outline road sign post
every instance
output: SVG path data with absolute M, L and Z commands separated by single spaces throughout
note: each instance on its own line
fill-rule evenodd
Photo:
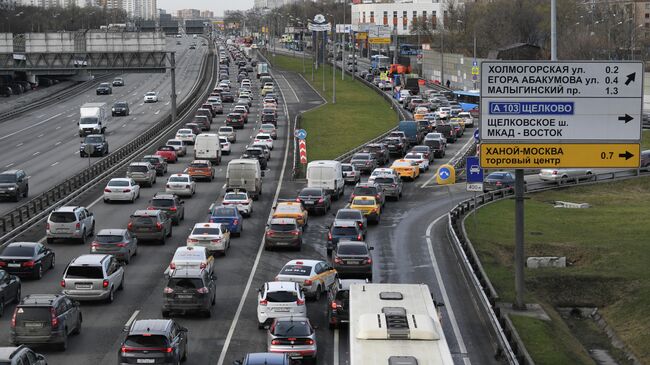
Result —
M 638 167 L 640 163 L 641 115 L 643 100 L 643 62 L 582 61 L 560 62 L 555 61 L 482 61 L 480 67 L 481 88 L 480 147 L 480 166 L 484 168 L 515 169 L 515 278 L 516 298 L 513 306 L 517 309 L 525 309 L 524 262 L 524 168 L 597 168 Z

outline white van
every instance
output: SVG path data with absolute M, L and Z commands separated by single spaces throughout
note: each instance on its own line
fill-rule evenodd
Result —
M 340 161 L 328 160 L 320 160 L 310 162 L 307 167 L 307 187 L 321 188 L 325 189 L 327 193 L 331 195 L 334 200 L 338 200 L 339 197 L 343 196 L 345 184 L 343 176 L 342 167 Z
M 260 195 L 262 194 L 262 172 L 258 161 L 254 159 L 234 159 L 229 162 L 226 173 L 226 190 L 235 190 L 233 189 L 245 190 L 253 200 L 258 200 Z
M 218 134 L 208 133 L 203 133 L 196 136 L 194 146 L 194 158 L 200 160 L 208 160 L 216 164 L 220 164 L 222 155 L 221 147 Z

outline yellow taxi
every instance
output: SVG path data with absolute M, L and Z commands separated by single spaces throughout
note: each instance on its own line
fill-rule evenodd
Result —
M 274 212 L 271 218 L 291 218 L 295 219 L 299 226 L 303 227 L 308 224 L 308 212 L 304 208 L 300 202 L 279 202 L 276 207 Z
M 414 114 L 414 120 L 418 121 L 419 120 L 424 120 L 426 115 L 425 113 L 416 113 L 418 114 Z
M 418 163 L 416 161 L 401 159 L 397 159 L 399 160 L 395 160 L 391 166 L 391 168 L 397 172 L 401 178 L 409 178 L 414 181 L 418 176 L 419 178 L 420 171 Z
M 351 209 L 355 209 L 361 211 L 367 218 L 369 222 L 379 223 L 381 212 L 381 205 L 375 197 L 369 196 L 358 196 L 353 199 L 349 207 Z

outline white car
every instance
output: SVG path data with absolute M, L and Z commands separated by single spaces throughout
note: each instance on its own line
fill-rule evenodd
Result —
M 428 158 L 424 157 L 424 155 L 425 154 L 412 152 L 413 153 L 407 153 L 404 157 L 403 159 L 417 162 L 421 173 L 429 170 L 429 162 Z
M 221 149 L 222 154 L 229 155 L 231 152 L 231 144 L 225 136 L 219 136 L 219 138 Z
M 187 150 L 185 142 L 179 139 L 171 139 L 167 141 L 166 145 L 169 146 L 173 147 L 176 151 L 177 152 L 177 156 L 185 156 L 187 152 Z
M 220 223 L 196 223 L 186 241 L 187 247 L 203 247 L 207 250 L 209 254 L 213 254 L 219 252 L 225 255 L 230 246 L 230 233 L 226 227 Z
M 154 102 L 158 102 L 158 92 L 152 91 L 151 92 L 147 92 L 144 96 L 144 103 Z
M 165 192 L 171 194 L 175 194 L 179 196 L 186 196 L 190 197 L 195 194 L 196 184 L 191 177 L 187 174 L 182 174 L 174 174 L 168 178 L 165 189 Z
M 218 132 L 219 136 L 223 136 L 227 137 L 228 141 L 231 143 L 235 143 L 236 141 L 236 133 L 233 127 L 231 126 L 220 126 Z
M 322 294 L 328 291 L 330 287 L 334 284 L 337 276 L 336 270 L 326 261 L 305 259 L 298 259 L 287 262 L 275 278 L 276 281 L 291 281 L 296 283 L 304 290 L 305 294 L 310 296 L 319 301 Z
M 405 99 L 409 96 L 410 96 L 410 92 L 411 91 L 407 90 L 402 89 L 404 90 L 400 90 L 398 96 L 397 94 L 397 99 L 399 103 L 403 103 Z
M 446 138 L 442 133 L 436 132 L 431 132 L 426 134 L 424 140 L 436 140 L 440 141 L 443 145 L 446 145 Z
M 392 88 L 392 84 L 391 80 L 381 80 L 378 85 L 378 87 L 382 90 L 391 90 Z
M 221 205 L 232 205 L 236 206 L 238 210 L 243 216 L 248 217 L 252 214 L 253 210 L 253 202 L 246 192 L 240 191 L 232 191 L 225 194 Z
M 450 116 L 451 112 L 451 108 L 449 107 L 439 107 L 437 113 L 440 118 L 447 118 Z
M 369 178 L 370 180 L 374 177 L 388 176 L 392 176 L 398 178 L 399 178 L 399 174 L 394 170 L 391 168 L 375 168 L 372 172 Z
M 555 182 L 559 184 L 563 184 L 569 181 L 574 181 L 582 179 L 591 179 L 593 174 L 592 170 L 588 169 L 541 169 L 539 175 L 538 175 L 541 180 L 551 182 Z
M 257 312 L 258 328 L 262 329 L 266 325 L 275 318 L 294 317 L 307 317 L 307 312 L 304 294 L 298 284 L 294 282 L 281 281 L 265 282 L 258 291 L 258 299 Z
M 274 124 L 268 123 L 264 123 L 262 124 L 261 124 L 259 129 L 260 131 L 261 132 L 269 134 L 274 140 L 277 139 L 277 129 Z
M 463 119 L 465 127 L 473 127 L 474 121 L 474 119 L 469 112 L 460 112 L 457 117 Z
M 170 271 L 185 268 L 205 269 L 210 273 L 212 273 L 214 260 L 213 256 L 209 254 L 208 250 L 204 247 L 198 246 L 183 246 L 177 248 L 168 268 Z
M 224 89 L 222 90 L 228 92 L 230 91 L 230 87 L 229 83 L 228 83 L 223 82 L 218 85 L 219 88 Z
M 178 130 L 175 137 L 176 140 L 180 140 L 184 142 L 186 143 L 184 144 L 189 144 L 193 145 L 195 141 L 196 137 L 196 136 L 191 129 L 187 129 L 183 128 Z
M 118 201 L 129 201 L 133 203 L 140 195 L 140 187 L 132 178 L 112 178 L 107 184 L 104 190 L 103 197 L 104 202 Z
M 259 133 L 254 137 L 253 144 L 265 144 L 271 151 L 273 148 L 273 140 L 270 134 L 266 133 Z
M 251 83 L 250 81 L 246 82 L 248 80 L 242 80 L 241 84 L 240 85 L 241 88 L 249 88 L 251 87 Z

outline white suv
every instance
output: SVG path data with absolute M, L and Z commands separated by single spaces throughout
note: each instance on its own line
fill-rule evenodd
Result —
M 102 254 L 85 254 L 71 261 L 65 271 L 61 281 L 62 293 L 75 300 L 104 300 L 110 303 L 114 300 L 114 292 L 117 290 L 122 290 L 124 286 L 124 268 L 113 255 Z
M 89 211 L 84 207 L 78 206 L 63 206 L 51 213 L 48 218 L 46 228 L 46 239 L 48 244 L 52 244 L 55 239 L 68 239 L 79 240 L 81 244 L 85 243 L 87 237 L 94 235 L 95 223 L 93 213 Z
M 297 283 L 291 282 L 275 281 L 265 283 L 258 291 L 258 305 L 257 310 L 258 328 L 262 329 L 268 323 L 274 318 L 289 317 L 298 317 L 307 316 L 307 312 L 305 302 L 305 297 L 300 287 Z
M 266 145 L 271 151 L 273 148 L 273 140 L 270 134 L 264 133 L 258 133 L 254 138 L 253 143 L 256 144 L 262 144 Z
M 225 255 L 227 250 L 230 246 L 230 233 L 225 225 L 220 223 L 196 223 L 193 229 L 187 239 L 186 244 L 190 247 L 203 247 L 207 249 L 209 254 L 213 254 L 219 252 Z
M 159 93 L 151 91 L 153 92 L 147 92 L 144 96 L 144 103 L 153 102 L 158 102 L 158 94 Z

